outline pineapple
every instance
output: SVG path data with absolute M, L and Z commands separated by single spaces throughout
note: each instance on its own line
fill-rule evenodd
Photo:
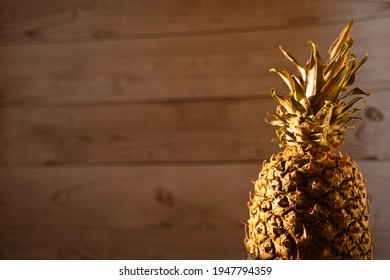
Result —
M 356 70 L 367 60 L 367 54 L 361 61 L 357 62 L 351 51 L 354 40 L 350 36 L 353 22 L 349 22 L 328 50 L 326 62 L 321 59 L 317 46 L 311 41 L 311 55 L 305 66 L 300 66 L 294 57 L 280 47 L 281 51 L 297 68 L 300 75 L 291 75 L 285 70 L 270 69 L 283 79 L 291 92 L 284 96 L 279 95 L 272 88 L 272 95 L 279 105 L 273 115 L 275 119 L 267 122 L 280 128 L 276 131 L 278 143 L 286 149 L 271 157 L 269 162 L 264 161 L 258 180 L 254 182 L 255 191 L 250 196 L 249 209 L 250 217 L 245 226 L 245 244 L 248 254 L 248 259 L 372 259 L 372 244 L 365 179 L 360 172 L 356 163 L 347 155 L 335 152 L 336 148 L 345 141 L 344 136 L 347 129 L 354 127 L 346 123 L 355 118 L 354 113 L 361 109 L 354 104 L 369 94 L 356 87 L 347 92 L 346 88 L 353 83 Z

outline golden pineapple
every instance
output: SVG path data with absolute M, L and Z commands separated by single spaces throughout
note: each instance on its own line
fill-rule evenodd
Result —
M 357 87 L 347 92 L 346 87 L 353 83 L 356 70 L 367 60 L 367 54 L 358 64 L 351 52 L 353 41 L 350 34 L 353 22 L 349 22 L 329 49 L 326 63 L 321 60 L 316 44 L 310 42 L 312 48 L 310 58 L 303 68 L 291 55 L 281 48 L 282 53 L 297 67 L 300 76 L 291 75 L 285 70 L 270 70 L 279 74 L 289 87 L 290 93 L 280 97 L 273 88 L 272 96 L 279 104 L 273 115 L 275 119 L 267 122 L 280 128 L 276 131 L 277 139 L 285 150 L 271 157 L 270 162 L 264 162 L 258 180 L 254 182 L 255 192 L 250 195 L 249 209 L 250 217 L 245 227 L 246 232 L 245 243 L 249 259 L 372 259 L 372 246 L 367 197 L 365 180 L 359 170 L 357 165 L 349 156 L 335 153 L 335 149 L 344 142 L 344 134 L 349 127 L 346 123 L 355 118 L 354 113 L 360 109 L 353 106 L 367 94 Z

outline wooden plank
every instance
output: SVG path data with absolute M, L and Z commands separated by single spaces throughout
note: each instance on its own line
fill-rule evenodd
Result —
M 257 177 L 257 165 L 230 166 L 194 166 L 175 166 L 100 168 L 66 168 L 0 169 L 0 258 L 7 259 L 80 259 L 86 258 L 99 259 L 242 259 L 244 255 L 243 239 L 244 235 L 242 221 L 247 220 L 247 207 L 248 194 L 252 187 L 251 180 Z
M 198 162 L 241 161 L 256 160 L 266 157 L 273 151 L 278 150 L 278 145 L 270 142 L 275 136 L 273 127 L 264 123 L 266 112 L 274 110 L 275 102 L 270 99 L 250 99 L 246 100 L 238 100 L 186 102 L 177 102 L 106 106 L 88 106 L 25 108 L 6 108 L 0 110 L 0 125 L 2 133 L 0 135 L 0 164 L 62 164 L 131 163 L 136 164 L 144 162 Z
M 114 228 L 55 227 L 46 226 L 28 226 L 8 227 L 0 227 L 0 259 L 8 259 L 12 260 L 25 259 L 29 260 L 42 259 L 80 260 L 87 259 L 122 259 L 139 260 L 159 259 L 180 260 L 231 259 L 245 259 L 245 249 L 243 244 L 244 234 L 243 229 L 235 229 L 226 231 L 205 229 L 195 230 L 138 229 Z
M 390 148 L 388 144 L 390 141 L 390 135 L 388 132 L 390 128 L 390 121 L 389 116 L 390 108 L 390 104 L 388 96 L 389 92 L 387 89 L 383 91 L 374 91 L 370 97 L 367 97 L 367 106 L 361 104 L 362 111 L 360 115 L 364 121 L 357 120 L 353 123 L 357 126 L 347 134 L 346 143 L 341 149 L 347 152 L 357 159 L 389 159 L 390 155 Z
M 123 105 L 39 107 L 4 108 L 0 110 L 0 156 L 0 164 L 70 164 L 123 163 L 194 162 L 215 162 L 254 161 L 267 158 L 273 153 L 279 150 L 278 143 L 271 143 L 271 139 L 275 138 L 275 128 L 263 121 L 268 112 L 274 112 L 276 103 L 272 98 L 258 99 L 181 102 L 167 102 Z M 387 144 L 390 140 L 386 132 L 390 130 L 388 92 L 377 92 L 368 98 L 368 107 L 361 103 L 363 122 L 357 122 L 357 128 L 347 132 L 347 143 L 341 147 L 341 151 L 347 151 L 354 159 L 390 159 L 390 150 Z
M 269 1 L 262 1 L 250 0 L 245 2 L 220 0 L 211 1 L 203 0 L 199 1 L 159 0 L 146 3 L 142 0 L 122 1 L 118 0 L 114 1 L 103 0 L 99 1 L 65 1 L 57 0 L 46 3 L 36 0 L 30 1 L 11 1 L 2 1 L 0 8 L 0 44 L 12 44 L 46 43 L 70 41 L 109 39 L 132 39 L 221 33 L 286 28 L 293 26 L 320 25 L 332 23 L 345 23 L 352 19 L 360 21 L 388 16 L 388 4 L 384 1 L 327 1 L 315 2 L 308 0 L 300 1 L 300 5 L 288 4 L 283 0 Z
M 198 36 L 175 38 L 78 43 L 53 45 L 4 46 L 0 48 L 0 102 L 4 105 L 14 105 L 108 103 L 136 102 L 150 100 L 211 98 L 232 97 L 236 98 L 262 96 L 269 96 L 271 86 L 282 87 L 282 83 L 276 75 L 267 73 L 271 67 L 293 69 L 292 64 L 285 59 L 278 49 L 278 45 L 282 45 L 303 64 L 309 56 L 308 38 L 314 40 L 324 52 L 340 31 L 344 24 L 328 26 L 310 26 L 286 30 L 267 30 L 250 33 L 226 34 L 211 36 Z M 357 85 L 370 89 L 388 88 L 388 74 L 383 69 L 390 69 L 390 55 L 388 51 L 390 35 L 387 27 L 390 23 L 389 17 L 356 24 L 354 33 L 357 43 L 354 51 L 358 58 L 362 58 L 367 51 L 370 56 L 369 61 L 360 69 L 357 78 Z
M 240 223 L 248 218 L 247 206 L 248 194 L 253 188 L 250 181 L 256 178 L 261 164 L 227 164 L 225 165 L 192 165 L 132 167 L 103 167 L 87 168 L 77 167 L 55 168 L 0 168 L 0 258 L 7 259 L 160 259 L 243 259 L 243 225 Z M 390 223 L 387 202 L 390 198 L 390 191 L 388 187 L 390 162 L 358 161 L 359 167 L 367 178 L 373 234 L 375 245 L 375 259 L 390 259 L 389 233 Z
M 253 189 L 251 181 L 257 178 L 260 164 L 193 165 L 114 167 L 96 167 L 34 168 L 0 168 L 0 186 L 0 224 L 12 226 L 33 224 L 55 226 L 113 228 L 177 229 L 195 230 L 204 228 L 217 230 L 242 228 L 241 222 L 247 219 L 246 205 L 249 191 Z

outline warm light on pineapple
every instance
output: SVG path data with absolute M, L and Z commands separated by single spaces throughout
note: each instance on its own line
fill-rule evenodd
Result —
M 354 42 L 350 35 L 352 27 L 352 21 L 344 29 L 328 50 L 326 61 L 322 61 L 316 45 L 311 41 L 311 55 L 305 66 L 300 66 L 293 56 L 281 48 L 282 53 L 296 66 L 300 75 L 291 75 L 285 70 L 270 69 L 279 74 L 288 86 L 290 93 L 284 96 L 280 95 L 273 89 L 271 94 L 278 104 L 273 120 L 267 122 L 280 128 L 276 131 L 278 143 L 286 150 L 271 157 L 270 162 L 264 162 L 249 203 L 250 217 L 245 227 L 246 233 L 245 243 L 249 259 L 372 259 L 372 246 L 365 179 L 360 172 L 356 163 L 348 155 L 336 154 L 335 149 L 343 143 L 346 130 L 354 127 L 347 124 L 355 118 L 354 113 L 360 109 L 354 106 L 366 93 L 358 88 L 346 89 L 353 83 L 356 71 L 367 59 L 367 55 L 361 60 L 357 62 L 351 51 Z

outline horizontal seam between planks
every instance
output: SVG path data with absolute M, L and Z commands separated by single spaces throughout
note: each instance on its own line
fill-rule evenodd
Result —
M 186 103 L 193 103 L 216 102 L 227 102 L 242 101 L 257 100 L 272 99 L 271 95 L 260 95 L 256 96 L 252 95 L 246 96 L 232 96 L 210 97 L 202 97 L 196 98 L 192 97 L 186 98 L 165 98 L 149 99 L 127 100 L 117 100 L 119 101 L 111 100 L 72 101 L 56 102 L 28 103 L 18 102 L 14 102 L 4 103 L 0 104 L 0 109 L 5 108 L 36 108 L 59 107 L 71 107 L 114 106 L 142 105 L 151 104 L 163 104 Z
M 127 106 L 136 105 L 159 104 L 189 103 L 223 102 L 235 102 L 255 100 L 271 100 L 272 98 L 271 94 L 267 95 L 226 96 L 210 97 L 194 97 L 172 98 L 141 99 L 129 100 L 100 100 L 80 101 L 72 100 L 74 101 L 54 102 L 34 102 L 30 103 L 16 102 L 8 102 L 0 103 L 0 109 L 15 108 L 41 108 L 64 107 L 90 107 L 113 106 Z M 373 88 L 368 91 L 373 94 L 377 93 L 384 93 L 390 91 L 390 88 Z
M 248 160 L 230 160 L 190 161 L 147 161 L 117 162 L 113 161 L 99 162 L 60 162 L 38 163 L 11 163 L 7 164 L 3 163 L 0 164 L 0 170 L 15 169 L 40 169 L 45 168 L 49 169 L 53 168 L 105 168 L 136 167 L 185 167 L 192 166 L 196 167 L 207 166 L 217 166 L 240 165 L 252 165 L 254 166 L 261 165 L 264 160 L 269 160 L 268 159 Z M 390 163 L 390 158 L 373 159 L 367 158 L 353 158 L 353 160 L 358 162 L 358 164 L 365 163 Z

